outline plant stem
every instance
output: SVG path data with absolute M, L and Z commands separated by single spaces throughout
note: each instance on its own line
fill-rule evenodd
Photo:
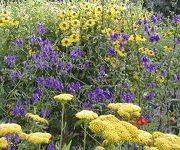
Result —
M 86 150 L 86 143 L 87 131 L 87 123 L 85 123 L 84 126 L 84 135 L 83 146 L 83 150 Z
M 64 117 L 65 107 L 65 103 L 64 102 L 60 103 L 62 104 L 62 108 L 61 121 L 61 129 L 60 142 L 60 150 L 61 150 L 62 146 L 63 135 L 64 125 Z

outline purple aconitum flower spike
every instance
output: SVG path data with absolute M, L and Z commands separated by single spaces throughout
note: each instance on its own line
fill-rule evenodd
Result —
M 179 46 L 180 44 L 180 37 L 178 38 L 176 38 L 176 42 Z
M 4 61 L 8 67 L 13 67 L 14 63 L 15 65 L 16 57 L 14 56 L 4 56 Z
M 31 99 L 32 103 L 36 102 L 39 98 L 40 99 L 43 93 L 42 89 L 38 88 L 33 92 L 33 93 L 31 97 Z

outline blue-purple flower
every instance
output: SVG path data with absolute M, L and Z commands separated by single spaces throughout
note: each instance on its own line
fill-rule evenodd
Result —
M 31 99 L 32 103 L 33 103 L 40 99 L 43 93 L 42 89 L 38 88 L 33 92 L 33 93 L 31 97 Z
M 16 59 L 16 57 L 14 56 L 4 56 L 4 60 L 7 66 L 9 67 L 13 67 L 15 63 Z
M 153 35 L 155 36 L 151 36 L 149 39 L 150 42 L 159 42 L 160 40 L 160 36 L 158 35 Z
M 46 34 L 47 31 L 46 30 L 44 26 L 45 25 L 39 22 L 37 24 L 36 22 L 36 27 L 37 31 L 43 34 L 43 35 Z
M 80 82 L 72 82 L 68 84 L 67 89 L 69 91 L 73 93 L 74 93 L 80 90 L 81 88 Z
M 73 49 L 70 53 L 70 55 L 69 55 L 71 59 L 80 59 L 84 56 L 84 52 L 79 49 L 81 48 L 77 47 Z
M 107 54 L 111 56 L 117 55 L 117 53 L 113 47 L 109 47 L 107 50 Z
M 122 102 L 127 103 L 133 102 L 132 101 L 134 97 L 134 93 L 132 92 L 126 92 L 128 93 L 124 92 L 121 92 L 121 96 Z
M 24 44 L 24 40 L 21 38 L 19 38 L 15 40 L 15 43 L 17 47 L 19 47 L 23 45 Z

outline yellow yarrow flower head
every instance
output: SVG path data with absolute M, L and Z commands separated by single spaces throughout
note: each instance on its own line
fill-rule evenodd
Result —
M 31 113 L 28 113 L 24 116 L 34 121 L 46 124 L 48 124 L 48 121 L 44 118 L 41 117 L 37 115 L 35 115 Z
M 4 148 L 8 147 L 8 140 L 7 142 L 6 138 L 2 137 L 1 139 L 0 137 L 0 148 Z
M 65 30 L 69 29 L 69 25 L 67 21 L 63 21 L 65 22 L 61 22 L 59 25 L 59 27 L 61 30 Z
M 54 100 L 61 101 L 68 101 L 72 100 L 74 96 L 70 94 L 61 94 L 54 96 Z
M 6 124 L 0 124 L 0 136 L 3 136 L 8 134 L 17 133 L 17 134 L 22 132 L 21 126 L 17 124 L 13 123 L 8 123 Z
M 34 144 L 44 144 L 42 143 L 47 144 L 50 142 L 50 138 L 53 136 L 51 134 L 47 133 L 35 132 L 37 133 L 33 133 L 29 134 L 28 135 L 26 140 Z
M 28 136 L 28 134 L 21 132 L 23 133 L 17 134 L 19 135 L 21 140 L 27 140 Z
M 75 116 L 80 119 L 84 119 L 91 120 L 96 119 L 98 116 L 98 114 L 93 112 L 94 111 L 87 110 L 83 110 L 77 113 L 76 114 Z
M 101 146 L 97 146 L 94 150 L 107 150 L 105 148 Z

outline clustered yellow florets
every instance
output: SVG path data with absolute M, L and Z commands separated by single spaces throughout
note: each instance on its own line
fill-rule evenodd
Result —
M 138 131 L 137 127 L 136 127 L 129 123 L 124 121 L 121 121 L 113 115 L 103 115 L 101 116 L 100 116 L 96 119 L 90 122 L 89 127 L 90 128 L 92 132 L 99 133 L 101 133 L 103 138 L 109 142 L 112 143 L 126 140 L 130 141 L 136 137 L 138 136 Z
M 39 122 L 46 124 L 48 124 L 48 121 L 45 119 L 37 115 L 35 115 L 31 113 L 28 113 L 24 116 L 34 121 Z
M 3 137 L 1 138 L 0 139 L 0 148 L 6 148 L 8 145 L 8 141 Z
M 61 101 L 68 101 L 72 100 L 74 96 L 70 94 L 61 94 L 54 96 L 54 100 Z
M 51 134 L 47 133 L 35 132 L 37 133 L 33 133 L 26 135 L 26 140 L 32 143 L 36 144 L 40 144 L 45 143 L 46 144 L 50 142 L 50 138 L 53 136 Z
M 97 150 L 107 150 L 105 148 L 101 146 L 98 146 L 94 149 Z
M 0 136 L 3 136 L 7 134 L 17 133 L 17 134 L 22 132 L 21 126 L 17 124 L 13 123 L 9 123 L 7 124 L 0 124 Z
M 152 134 L 154 143 L 153 144 L 157 149 L 162 150 L 176 150 L 180 149 L 180 137 L 177 136 L 172 134 L 166 134 L 159 132 L 155 132 Z
M 28 113 L 24 116 L 34 121 L 46 124 L 48 124 L 48 121 L 44 118 L 41 117 L 37 115 L 35 115 L 31 113 Z
M 140 110 L 141 112 L 141 108 L 138 106 L 131 103 L 110 103 L 107 107 L 113 110 L 117 111 L 117 112 L 120 116 L 129 118 L 134 117 L 139 117 L 141 115 Z
M 80 119 L 85 119 L 90 120 L 94 119 L 98 117 L 98 114 L 93 112 L 94 111 L 87 110 L 83 110 L 77 113 L 76 114 L 75 116 Z

